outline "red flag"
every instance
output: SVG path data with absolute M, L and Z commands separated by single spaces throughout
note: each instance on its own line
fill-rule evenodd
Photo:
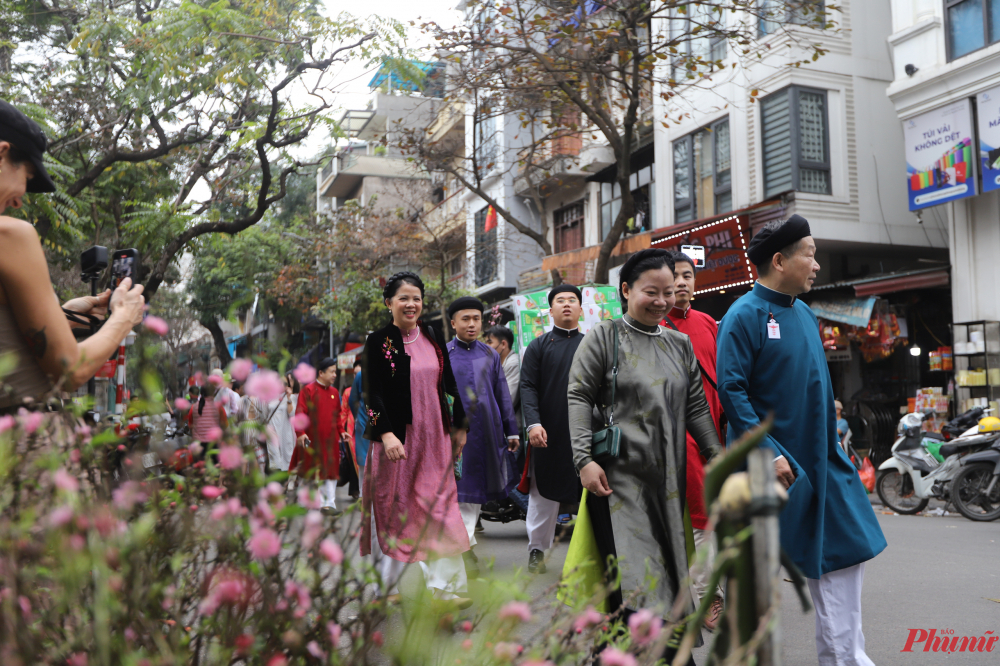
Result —
M 491 205 L 488 209 L 485 221 L 484 233 L 487 233 L 497 227 L 497 214 L 494 208 Z

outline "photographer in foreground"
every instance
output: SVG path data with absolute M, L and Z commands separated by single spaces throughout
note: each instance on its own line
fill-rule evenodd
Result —
M 65 304 L 67 309 L 82 315 L 104 316 L 110 306 L 112 313 L 98 332 L 82 342 L 77 342 L 51 285 L 47 263 L 38 234 L 28 222 L 1 215 L 9 208 L 20 209 L 25 192 L 55 192 L 55 186 L 41 162 L 47 142 L 38 125 L 8 103 L 0 101 L 0 247 L 4 248 L 0 260 L 0 356 L 13 351 L 18 356 L 15 370 L 2 379 L 7 388 L 0 396 L 0 410 L 7 410 L 25 403 L 42 399 L 57 385 L 64 390 L 74 390 L 92 377 L 134 326 L 142 321 L 144 306 L 142 285 L 133 287 L 128 278 L 113 292 L 109 290 L 99 296 L 74 299 Z

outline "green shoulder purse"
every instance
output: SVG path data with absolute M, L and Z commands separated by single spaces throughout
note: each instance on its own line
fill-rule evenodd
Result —
M 592 433 L 592 449 L 591 453 L 593 460 L 599 463 L 606 460 L 620 456 L 621 432 L 619 426 L 614 423 L 614 416 L 615 396 L 619 366 L 619 343 L 617 325 L 612 319 L 613 337 L 613 363 L 610 414 L 604 428 Z

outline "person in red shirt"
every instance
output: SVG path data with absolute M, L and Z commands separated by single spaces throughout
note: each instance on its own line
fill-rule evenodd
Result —
M 716 385 L 716 353 L 718 326 L 714 318 L 691 307 L 695 286 L 695 269 L 693 259 L 680 252 L 673 252 L 675 305 L 668 313 L 663 325 L 672 327 L 690 337 L 695 355 L 700 365 L 705 394 L 711 414 L 721 441 L 726 441 L 720 425 L 723 412 Z M 699 599 L 704 596 L 710 575 L 715 554 L 711 532 L 706 531 L 708 520 L 704 497 L 704 460 L 701 456 L 699 447 L 688 432 L 687 439 L 687 479 L 686 496 L 697 548 L 707 542 L 710 546 L 709 560 L 704 570 L 691 570 L 693 588 Z M 705 623 L 707 628 L 714 629 L 722 610 L 722 591 L 720 587 Z
M 325 514 L 339 515 L 335 501 L 340 459 L 340 416 L 341 402 L 338 390 L 332 386 L 337 376 L 336 359 L 326 357 L 318 364 L 316 380 L 302 388 L 299 394 L 296 415 L 304 414 L 309 418 L 308 428 L 296 427 L 297 442 L 290 463 L 290 469 L 295 471 L 301 478 L 318 483 L 322 500 L 322 509 Z

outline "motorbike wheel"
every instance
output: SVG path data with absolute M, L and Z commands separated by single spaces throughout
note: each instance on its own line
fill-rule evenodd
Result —
M 989 497 L 984 493 L 994 476 L 995 465 L 991 463 L 975 463 L 966 466 L 957 474 L 952 483 L 951 494 L 952 501 L 961 514 L 971 520 L 979 522 L 986 522 L 995 520 L 1000 517 L 1000 482 L 996 483 Z
M 929 499 L 921 499 L 916 495 L 909 475 L 901 474 L 897 469 L 889 469 L 879 475 L 876 482 L 876 491 L 883 504 L 898 514 L 909 515 L 915 514 L 923 510 L 929 504 Z

